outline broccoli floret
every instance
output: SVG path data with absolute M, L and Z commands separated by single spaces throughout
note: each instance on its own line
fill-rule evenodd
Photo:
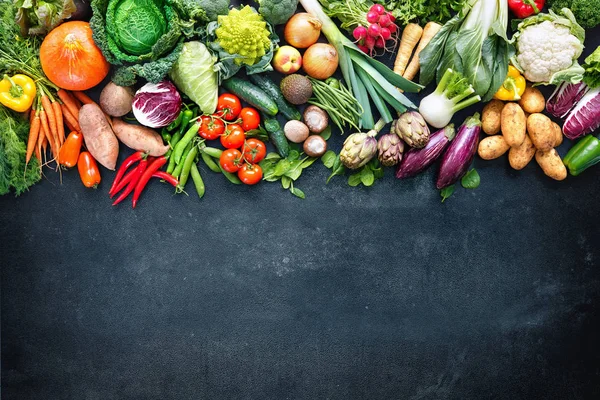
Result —
M 578 23 L 585 28 L 592 28 L 600 24 L 600 12 L 597 11 L 600 9 L 600 0 L 550 0 L 549 3 L 552 9 L 557 12 L 564 8 L 569 8 L 575 16 Z
M 216 21 L 219 14 L 220 15 L 225 15 L 228 13 L 230 2 L 230 0 L 195 0 L 199 5 L 205 12 L 207 16 L 210 21 Z
M 259 6 L 259 12 L 264 18 L 268 22 L 273 26 L 283 24 L 288 21 L 295 12 L 298 4 L 298 0 L 258 0 Z

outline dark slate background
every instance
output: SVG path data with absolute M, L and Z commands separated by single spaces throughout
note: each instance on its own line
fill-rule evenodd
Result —
M 372 188 L 349 188 L 341 177 L 325 185 L 328 171 L 318 162 L 296 182 L 308 197 L 300 201 L 274 183 L 240 188 L 203 168 L 207 191 L 204 199 L 173 195 L 170 188 L 154 180 L 134 211 L 127 204 L 113 208 L 106 192 L 114 174 L 105 170 L 99 190 L 84 189 L 75 170 L 58 174 L 46 169 L 46 179 L 21 197 L 0 197 L 0 223 L 2 326 L 2 399 L 52 399 L 396 399 L 419 400 L 452 399 L 596 399 L 600 397 L 600 281 L 598 237 L 600 182 L 600 166 L 560 183 L 546 178 L 534 161 L 521 173 L 511 170 L 505 158 L 475 164 L 483 181 L 476 191 L 460 189 L 443 205 L 434 186 L 435 168 L 412 180 L 396 181 L 391 171 Z M 586 55 L 599 44 L 599 28 L 589 32 Z M 339 151 L 343 138 L 334 134 L 330 146 Z M 477 106 L 456 117 L 458 123 L 481 107 Z M 572 144 L 566 142 L 559 151 L 563 156 Z M 120 160 L 131 153 L 123 147 Z

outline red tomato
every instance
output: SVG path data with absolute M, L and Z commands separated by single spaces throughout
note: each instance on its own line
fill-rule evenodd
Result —
M 241 126 L 237 124 L 229 124 L 226 128 L 225 132 L 220 138 L 221 143 L 225 148 L 232 149 L 239 149 L 244 144 L 245 138 L 245 133 Z
M 199 130 L 199 135 L 205 139 L 209 140 L 213 140 L 219 137 L 224 132 L 225 128 L 224 122 L 220 119 L 212 116 L 201 116 L 201 124 Z
M 226 171 L 232 173 L 237 172 L 243 164 L 242 154 L 239 150 L 235 149 L 228 149 L 224 150 L 219 160 L 221 167 Z
M 241 103 L 238 97 L 229 93 L 225 93 L 218 97 L 217 114 L 227 121 L 233 121 L 237 119 L 239 115 L 242 108 Z
M 260 117 L 258 112 L 254 108 L 246 107 L 241 110 L 239 117 L 242 119 L 242 126 L 243 130 L 247 132 L 247 131 L 259 128 L 260 121 Z
M 80 177 L 85 187 L 91 188 L 95 188 L 101 182 L 101 178 L 99 169 L 97 164 L 95 160 L 89 152 L 84 151 L 79 154 L 77 165 Z
M 245 141 L 243 148 L 243 153 L 244 159 L 250 163 L 257 163 L 261 161 L 265 158 L 266 154 L 266 147 L 265 143 L 258 139 L 252 138 Z
M 245 184 L 249 185 L 253 185 L 257 183 L 261 180 L 263 175 L 261 167 L 257 164 L 246 164 L 240 168 L 238 172 L 238 176 L 241 181 Z

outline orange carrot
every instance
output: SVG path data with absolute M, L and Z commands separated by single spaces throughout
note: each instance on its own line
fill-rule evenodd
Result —
M 40 129 L 41 122 L 39 117 L 39 113 L 37 111 L 31 110 L 30 117 L 30 127 L 28 140 L 26 152 L 26 166 L 30 160 L 36 146 Z
M 71 115 L 77 119 L 78 119 L 79 112 L 79 108 L 75 100 L 71 95 L 70 93 L 63 89 L 59 89 L 57 93 L 59 97 L 71 114 Z M 64 109 L 63 112 L 64 114 Z
M 64 122 L 63 117 L 62 110 L 59 103 L 55 101 L 51 103 L 56 119 L 57 127 L 59 142 L 62 147 L 63 142 L 64 144 L 65 137 Z
M 50 100 L 46 94 L 42 92 L 41 98 L 41 102 L 47 117 L 49 126 L 50 138 L 53 150 L 53 154 L 56 150 L 56 155 L 58 154 L 58 150 L 60 147 L 60 142 L 58 137 L 58 133 L 57 122 L 56 117 L 54 113 L 54 109 L 51 104 Z
M 40 112 L 40 117 L 42 130 L 44 133 L 46 137 L 51 148 L 52 155 L 55 157 L 58 155 L 53 138 L 50 129 L 46 111 L 42 108 Z
M 81 129 L 77 120 L 71 113 L 65 104 L 61 104 L 62 109 L 64 118 L 70 130 L 75 131 L 81 132 Z
M 72 93 L 76 99 L 77 99 L 83 103 L 84 104 L 96 104 L 88 95 L 81 91 L 73 91 Z

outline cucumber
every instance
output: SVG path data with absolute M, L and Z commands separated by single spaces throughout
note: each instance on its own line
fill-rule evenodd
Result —
M 270 141 L 273 143 L 279 155 L 285 158 L 289 155 L 289 144 L 285 135 L 285 134 L 278 121 L 263 114 L 262 116 L 265 129 L 268 133 Z
M 250 82 L 238 78 L 232 77 L 222 82 L 223 87 L 251 105 L 268 115 L 273 116 L 277 114 L 278 110 L 277 104 L 272 100 L 270 96 L 261 89 Z
M 269 78 L 263 75 L 254 74 L 249 76 L 250 80 L 269 95 L 274 100 L 278 107 L 280 113 L 281 113 L 289 120 L 300 120 L 302 116 L 298 109 L 288 102 L 284 97 L 278 85 L 277 85 Z

